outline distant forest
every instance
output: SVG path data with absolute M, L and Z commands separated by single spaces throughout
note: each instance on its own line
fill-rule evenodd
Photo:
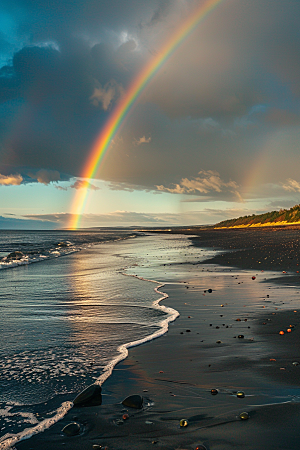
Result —
M 224 227 L 226 228 L 231 227 L 260 226 L 273 225 L 278 225 L 293 224 L 299 222 L 300 224 L 300 205 L 296 205 L 288 210 L 282 209 L 278 211 L 273 211 L 258 215 L 254 214 L 233 219 L 226 220 L 219 223 L 214 226 L 216 228 Z

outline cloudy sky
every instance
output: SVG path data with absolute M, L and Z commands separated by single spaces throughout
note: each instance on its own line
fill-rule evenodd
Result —
M 223 0 L 215 10 L 208 15 L 165 63 L 143 92 L 110 146 L 95 178 L 89 181 L 89 194 L 81 226 L 146 225 L 182 225 L 215 223 L 226 218 L 290 207 L 300 202 L 300 0 Z M 74 194 L 88 185 L 82 177 L 82 172 L 96 138 L 131 82 L 187 17 L 201 4 L 199 0 L 1 0 L 0 12 L 0 228 L 54 228 L 66 226 L 69 222 Z

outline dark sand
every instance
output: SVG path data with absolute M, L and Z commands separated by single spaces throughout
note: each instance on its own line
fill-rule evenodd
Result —
M 192 238 L 193 244 L 202 248 L 213 248 L 217 250 L 226 250 L 226 252 L 215 255 L 217 256 L 208 262 L 226 266 L 237 267 L 243 269 L 288 271 L 295 272 L 299 270 L 300 258 L 300 226 L 294 226 L 292 227 L 269 227 L 255 228 L 225 229 L 206 229 L 201 231 L 197 237 Z
M 281 271 L 293 271 L 296 280 L 297 254 L 299 231 L 274 232 L 254 229 L 238 235 L 241 230 L 222 230 L 193 239 L 199 246 L 235 250 L 229 254 L 216 256 L 212 262 L 224 265 L 259 270 L 243 273 L 201 264 L 192 268 L 183 285 L 168 285 L 161 289 L 170 295 L 163 303 L 180 311 L 180 317 L 170 325 L 169 332 L 161 338 L 129 350 L 128 358 L 117 365 L 112 376 L 103 384 L 103 402 L 101 406 L 86 408 L 73 408 L 66 417 L 44 432 L 16 445 L 17 450 L 40 449 L 92 449 L 95 444 L 112 449 L 195 449 L 201 442 L 208 450 L 231 449 L 297 449 L 300 436 L 300 366 L 292 363 L 300 361 L 300 308 L 298 290 L 275 285 L 267 280 L 273 274 L 260 271 L 269 269 L 273 261 L 286 285 L 292 279 L 289 273 L 283 275 Z M 124 408 L 120 402 L 129 394 L 141 394 L 144 398 L 144 408 L 140 410 Z M 74 419 L 81 424 L 81 435 L 66 438 L 61 432 L 62 428 Z M 179 420 L 187 418 L 190 425 L 180 429 Z M 245 411 L 249 413 L 249 420 L 241 420 L 238 415 Z M 237 398 L 236 393 L 241 390 L 245 392 L 245 398 Z M 214 396 L 209 392 L 216 387 L 220 392 Z M 122 422 L 123 412 L 128 412 L 129 418 Z M 291 333 L 285 331 L 293 324 Z M 213 289 L 212 293 L 206 292 L 209 287 Z M 281 329 L 285 335 L 278 334 Z

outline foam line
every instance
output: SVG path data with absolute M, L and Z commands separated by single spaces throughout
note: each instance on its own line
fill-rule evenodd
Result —
M 72 402 L 64 402 L 57 410 L 56 415 L 48 419 L 43 420 L 37 425 L 31 428 L 27 428 L 21 432 L 13 435 L 7 434 L 2 437 L 0 443 L 0 450 L 8 450 L 14 445 L 22 440 L 28 439 L 34 435 L 44 431 L 61 419 L 66 415 L 68 411 L 72 408 L 73 404 Z
M 115 366 L 121 361 L 125 359 L 128 355 L 128 349 L 137 346 L 155 339 L 163 335 L 168 331 L 168 327 L 169 323 L 173 321 L 180 315 L 178 311 L 170 307 L 168 307 L 159 304 L 161 301 L 169 297 L 167 294 L 159 290 L 161 288 L 166 284 L 157 282 L 159 281 L 145 279 L 136 275 L 130 275 L 125 273 L 121 273 L 126 276 L 130 276 L 134 277 L 143 281 L 152 282 L 159 285 L 153 290 L 157 293 L 163 296 L 153 302 L 153 307 L 166 313 L 170 316 L 159 323 L 160 329 L 151 335 L 150 335 L 138 340 L 124 344 L 118 347 L 117 351 L 119 352 L 119 355 L 106 366 L 103 373 L 101 375 L 94 383 L 97 384 L 102 385 L 109 377 L 112 373 Z

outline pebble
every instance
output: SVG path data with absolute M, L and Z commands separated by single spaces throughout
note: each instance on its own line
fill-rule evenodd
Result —
M 179 425 L 180 423 L 180 427 L 187 427 L 188 425 L 188 420 L 186 419 L 181 419 Z
M 99 450 L 103 447 L 101 445 L 97 444 L 93 444 L 92 448 L 95 450 Z
M 217 395 L 219 391 L 217 390 L 219 389 L 211 389 L 211 391 L 210 391 L 212 395 Z
M 125 422 L 121 419 L 118 419 L 114 420 L 114 423 L 117 425 L 123 425 L 124 423 Z
M 63 433 L 68 436 L 74 436 L 78 434 L 79 434 L 80 430 L 80 425 L 76 422 L 72 422 L 65 426 L 62 430 Z
M 238 335 L 239 340 L 240 339 L 243 339 L 244 337 L 244 335 Z
M 141 409 L 143 405 L 143 397 L 142 397 L 139 395 L 132 395 L 127 397 L 122 401 L 122 403 L 123 405 L 129 407 L 137 409 Z
M 207 450 L 207 449 L 204 445 L 200 444 L 196 446 L 195 450 Z
M 244 398 L 245 397 L 245 393 L 242 391 L 238 391 L 236 395 L 238 398 Z
M 239 416 L 241 420 L 245 420 L 249 419 L 249 414 L 246 412 L 241 412 Z
M 300 363 L 296 361 L 292 363 L 294 366 L 300 365 L 298 364 Z
M 223 341 L 219 340 L 215 342 L 218 344 L 221 344 L 222 342 Z

